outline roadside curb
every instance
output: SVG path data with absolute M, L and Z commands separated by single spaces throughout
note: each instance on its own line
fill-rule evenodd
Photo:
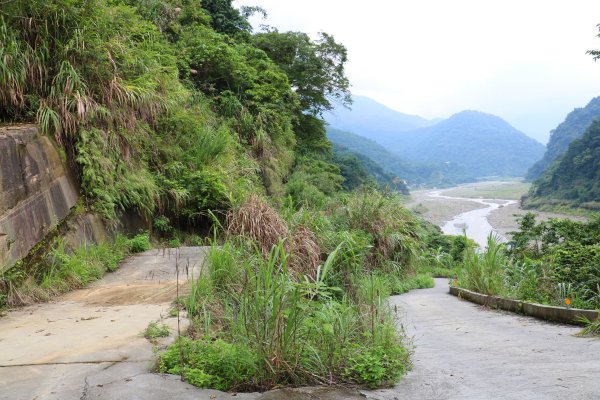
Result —
M 579 319 L 585 317 L 590 320 L 596 320 L 599 316 L 599 311 L 551 306 L 493 296 L 485 295 L 461 288 L 450 286 L 449 293 L 461 299 L 467 300 L 471 302 L 489 307 L 531 316 L 538 319 L 569 324 L 584 325 Z

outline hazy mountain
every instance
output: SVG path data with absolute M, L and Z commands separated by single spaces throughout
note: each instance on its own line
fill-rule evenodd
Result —
M 570 143 L 575 139 L 581 137 L 586 130 L 596 118 L 600 116 L 600 97 L 596 97 L 589 102 L 584 108 L 577 108 L 567 115 L 565 121 L 560 124 L 551 134 L 544 157 L 533 165 L 526 174 L 526 179 L 530 180 L 534 180 L 541 176 L 544 171 L 561 155 L 566 151 Z
M 350 110 L 343 107 L 337 107 L 333 112 L 325 114 L 325 119 L 332 128 L 352 132 L 367 138 L 374 139 L 380 138 L 384 136 L 394 136 L 398 133 L 432 125 L 440 120 L 428 120 L 418 116 L 401 113 L 375 101 L 367 97 L 361 96 L 353 96 L 353 104 Z
M 600 211 L 600 120 L 593 122 L 580 138 L 573 140 L 562 157 L 558 159 L 535 181 L 530 193 L 532 197 L 526 201 L 528 205 L 535 206 L 546 203 L 551 204 L 559 204 L 564 203 Z
M 474 179 L 489 176 L 523 176 L 531 165 L 543 155 L 545 149 L 543 145 L 519 131 L 497 116 L 476 111 L 463 111 L 433 126 L 412 131 L 400 133 L 393 137 L 385 136 L 378 140 L 382 144 L 390 151 L 408 161 L 424 163 L 441 163 L 466 169 L 470 178 Z
M 469 181 L 471 178 L 466 170 L 456 165 L 451 166 L 444 163 L 428 163 L 408 162 L 397 155 L 392 153 L 376 142 L 359 135 L 349 132 L 328 128 L 327 133 L 328 138 L 336 145 L 349 150 L 354 153 L 359 154 L 371 160 L 378 165 L 385 171 L 403 180 L 407 181 L 410 186 L 423 185 L 448 186 Z

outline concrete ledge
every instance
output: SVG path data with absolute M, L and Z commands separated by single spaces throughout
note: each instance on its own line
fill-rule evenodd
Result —
M 549 321 L 571 324 L 582 325 L 580 318 L 585 317 L 590 320 L 596 320 L 599 316 L 599 311 L 551 306 L 525 302 L 521 301 L 493 296 L 485 295 L 461 288 L 451 286 L 449 292 L 453 295 L 471 302 L 489 307 L 518 313 Z

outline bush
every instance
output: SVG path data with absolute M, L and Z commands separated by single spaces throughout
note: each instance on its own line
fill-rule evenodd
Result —
M 141 233 L 128 240 L 129 251 L 133 253 L 139 253 L 147 251 L 151 248 L 150 244 L 149 235 L 148 233 Z
M 247 346 L 240 343 L 228 343 L 219 339 L 214 341 L 194 340 L 182 337 L 165 352 L 160 355 L 158 365 L 158 370 L 163 373 L 182 374 L 187 382 L 196 386 L 226 391 L 231 390 L 241 390 L 254 387 L 257 373 L 259 369 L 259 361 L 253 351 Z M 183 369 L 182 365 L 181 354 L 184 354 Z

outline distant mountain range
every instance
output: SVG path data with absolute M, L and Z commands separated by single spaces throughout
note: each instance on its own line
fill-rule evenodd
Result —
M 567 115 L 565 121 L 560 124 L 551 134 L 544 157 L 532 166 L 526 175 L 526 180 L 534 180 L 540 177 L 549 166 L 558 158 L 567 151 L 569 144 L 574 140 L 581 137 L 594 120 L 600 117 L 600 97 L 596 97 L 589 102 L 584 108 L 577 108 Z
M 432 121 L 416 116 L 399 113 L 370 99 L 356 96 L 352 111 L 336 109 L 334 115 L 325 116 L 329 124 L 328 135 L 333 142 L 347 147 L 351 150 L 369 157 L 386 169 L 412 184 L 449 185 L 494 176 L 523 176 L 535 161 L 541 158 L 545 149 L 543 145 L 525 135 L 497 116 L 474 111 L 463 111 L 441 121 Z M 349 131 L 357 135 L 339 133 L 339 129 Z M 361 142 L 356 135 L 372 140 Z
M 440 119 L 434 120 L 429 120 L 413 115 L 405 114 L 394 110 L 367 97 L 354 95 L 352 108 L 337 107 L 334 112 L 326 115 L 325 119 L 331 127 L 344 131 L 349 131 L 373 140 L 390 135 L 393 136 L 400 132 L 410 131 L 419 128 L 430 126 L 440 121 Z

